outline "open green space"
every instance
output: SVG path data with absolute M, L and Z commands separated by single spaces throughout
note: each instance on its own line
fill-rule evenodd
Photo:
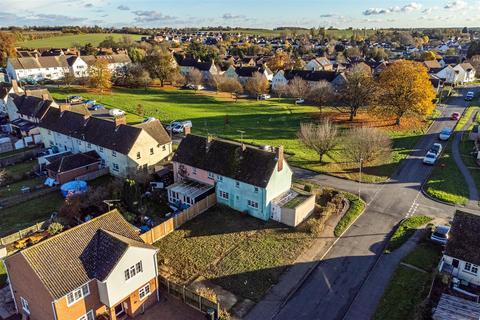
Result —
M 436 268 L 439 263 L 442 252 L 442 246 L 438 245 L 431 242 L 424 242 L 419 244 L 416 248 L 403 259 L 403 262 L 415 266 L 428 272 L 432 272 Z
M 431 217 L 420 215 L 412 216 L 403 220 L 399 225 L 395 231 L 390 239 L 385 252 L 391 252 L 398 248 L 408 240 L 415 232 L 421 226 L 426 224 L 432 220 Z
M 349 200 L 350 206 L 346 213 L 344 214 L 335 227 L 334 232 L 334 236 L 339 237 L 346 230 L 347 230 L 351 223 L 361 214 L 362 214 L 365 208 L 365 202 L 358 197 L 350 193 L 344 192 L 343 195 Z
M 149 89 L 134 89 L 116 88 L 109 94 L 99 94 L 80 87 L 50 88 L 55 99 L 63 99 L 72 94 L 80 95 L 87 99 L 93 99 L 109 108 L 119 108 L 127 112 L 127 121 L 133 124 L 142 121 L 144 117 L 156 117 L 165 124 L 175 120 L 193 120 L 193 133 L 203 135 L 211 134 L 219 137 L 240 140 L 242 136 L 245 143 L 274 146 L 285 145 L 289 164 L 350 179 L 358 179 L 358 164 L 347 160 L 342 144 L 324 157 L 325 164 L 319 163 L 317 154 L 303 146 L 296 137 L 301 123 L 313 121 L 318 118 L 320 111 L 316 106 L 294 105 L 286 99 L 272 99 L 264 101 L 241 99 L 236 103 L 227 95 L 204 92 L 198 93 L 186 90 L 149 88 Z M 392 129 L 388 131 L 393 140 L 393 150 L 392 157 L 382 162 L 365 165 L 363 169 L 362 182 L 377 182 L 386 180 L 392 174 L 399 162 L 408 155 L 428 124 L 426 121 L 423 128 L 399 131 Z M 323 108 L 323 112 L 334 113 L 339 111 L 330 108 Z M 137 114 L 139 109 L 144 109 L 143 117 Z
M 222 206 L 217 206 L 192 220 L 159 241 L 155 245 L 160 249 L 158 255 L 161 270 L 166 268 L 177 277 L 186 282 L 197 276 L 203 276 L 230 291 L 243 297 L 258 301 L 269 288 L 277 282 L 282 272 L 293 263 L 297 256 L 312 243 L 314 236 L 308 233 L 279 224 L 272 221 L 265 222 Z
M 470 132 L 475 125 L 480 125 L 480 112 L 478 112 L 480 109 L 478 106 L 476 111 L 477 113 L 475 118 L 470 126 L 463 132 L 459 147 L 460 152 L 462 160 L 469 170 L 476 184 L 477 190 L 480 190 L 480 166 L 477 164 L 476 159 L 473 153 L 475 149 L 475 142 L 469 139 Z
M 36 186 L 42 185 L 44 178 L 38 178 L 40 177 L 36 178 L 22 180 L 0 187 L 0 198 L 4 197 L 8 197 L 20 194 L 22 193 L 21 189 L 24 187 L 28 187 L 32 189 L 33 192 L 33 188 Z
M 40 39 L 31 40 L 23 42 L 17 43 L 18 46 L 28 48 L 65 48 L 72 47 L 73 44 L 77 44 L 84 45 L 90 43 L 95 47 L 107 37 L 112 36 L 115 40 L 119 40 L 125 35 L 130 37 L 134 40 L 138 40 L 143 36 L 139 35 L 130 34 L 110 33 L 94 33 L 90 34 L 69 34 L 56 36 Z
M 48 219 L 53 211 L 58 211 L 64 201 L 63 197 L 60 195 L 60 191 L 49 193 L 41 197 L 33 199 L 5 209 L 0 209 L 0 237 L 8 235 L 12 233 L 28 227 L 38 222 Z
M 22 181 L 25 177 L 25 175 L 33 170 L 35 165 L 38 163 L 37 160 L 28 160 L 30 161 L 26 161 L 13 165 L 7 166 L 4 168 L 6 171 L 8 178 L 9 178 L 15 181 L 22 179 Z
M 446 147 L 441 157 L 437 162 L 427 182 L 424 187 L 424 190 L 431 196 L 442 201 L 455 204 L 464 204 L 468 203 L 469 193 L 468 187 L 460 170 L 456 164 L 451 152 L 451 142 L 449 142 Z

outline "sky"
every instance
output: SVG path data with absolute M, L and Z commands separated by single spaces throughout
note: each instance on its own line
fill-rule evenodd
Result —
M 0 0 L 0 26 L 23 26 L 32 25 L 45 26 L 68 25 L 98 25 L 108 27 L 138 26 L 143 27 L 188 27 L 221 26 L 260 28 L 273 28 L 281 26 L 306 27 L 371 28 L 397 27 L 401 28 L 422 27 L 480 27 L 480 0 L 450 0 L 400 1 L 386 0 L 382 1 L 362 0 L 190 0 Z

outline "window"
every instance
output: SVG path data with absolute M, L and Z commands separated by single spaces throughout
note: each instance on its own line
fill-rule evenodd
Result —
M 99 149 L 99 151 L 103 153 L 103 147 L 100 146 Z
M 258 187 L 254 187 L 254 192 L 257 193 L 258 193 L 259 189 Z
M 208 178 L 213 180 L 214 178 L 214 174 L 211 172 L 208 173 Z
M 116 157 L 117 153 L 116 155 L 116 151 L 112 151 L 112 156 L 115 157 Z
M 85 315 L 84 315 L 78 318 L 77 320 L 95 320 L 95 319 L 94 315 L 93 310 L 88 311 Z
M 252 200 L 248 200 L 248 206 L 255 209 L 258 209 L 258 202 Z
M 115 171 L 119 171 L 119 167 L 117 163 L 112 163 L 113 167 L 114 172 Z
M 27 300 L 22 297 L 20 297 L 22 308 L 26 313 L 30 314 L 29 305 Z
M 240 184 L 237 180 L 235 183 L 235 187 L 238 188 L 240 187 Z
M 478 266 L 472 264 L 468 262 L 466 262 L 464 266 L 464 270 L 472 273 L 477 274 L 478 272 Z
M 46 131 L 48 132 L 48 135 L 51 135 L 51 130 Z
M 197 169 L 196 168 L 192 168 L 192 174 L 195 175 L 197 174 Z
M 150 155 L 153 155 L 154 153 L 154 149 L 152 148 L 150 148 Z
M 135 276 L 135 275 L 140 273 L 143 272 L 143 268 L 142 261 L 138 262 L 134 265 L 124 271 L 125 279 L 126 281 Z
M 166 146 L 164 144 L 162 147 L 162 151 L 166 151 Z
M 82 141 L 80 140 L 78 140 L 78 145 L 81 145 L 82 143 Z
M 71 292 L 67 294 L 67 306 L 69 306 L 75 303 L 81 299 L 89 295 L 89 288 L 88 283 L 79 288 L 74 290 Z
M 217 181 L 221 181 L 219 182 L 223 181 L 223 177 L 219 175 L 217 175 Z
M 139 289 L 139 294 L 140 300 L 142 300 L 148 296 L 149 296 L 151 292 L 150 291 L 150 285 L 148 284 L 143 287 Z
M 219 193 L 220 198 L 227 200 L 229 199 L 229 193 L 225 192 L 220 190 Z
M 139 152 L 138 151 L 136 156 L 138 160 L 139 159 L 141 158 L 141 153 Z
M 87 143 L 87 147 L 90 148 L 91 148 L 91 143 Z

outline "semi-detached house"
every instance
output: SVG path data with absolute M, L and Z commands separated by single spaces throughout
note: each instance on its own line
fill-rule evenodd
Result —
M 111 320 L 115 320 L 125 316 L 134 317 L 159 300 L 158 291 L 157 248 L 143 242 L 135 228 L 127 222 L 116 209 L 103 215 L 18 252 L 9 257 L 5 261 L 10 287 L 18 314 L 24 315 L 23 319 L 38 320 L 93 320 L 105 313 L 109 314 Z
M 160 122 L 156 120 L 134 125 L 128 125 L 124 116 L 114 118 L 113 120 L 96 117 L 87 112 L 84 114 L 70 111 L 68 105 L 61 105 L 57 108 L 53 107 L 48 110 L 39 125 L 41 135 L 44 143 L 47 148 L 55 146 L 61 151 L 69 151 L 73 153 L 82 153 L 95 150 L 102 159 L 103 165 L 108 167 L 111 175 L 124 177 L 135 174 L 139 170 L 153 172 L 157 166 L 172 153 L 172 146 L 171 139 Z
M 262 220 L 268 220 L 271 216 L 272 201 L 283 194 L 288 193 L 291 187 L 292 172 L 284 158 L 283 147 L 279 147 L 273 152 L 224 140 L 209 138 L 188 134 L 181 142 L 173 158 L 175 184 L 168 187 L 169 199 L 171 203 L 177 201 L 192 204 L 188 201 L 195 201 L 191 197 L 192 193 L 199 194 L 199 191 L 209 192 L 212 188 L 216 194 L 217 202 L 228 206 L 238 211 L 247 213 Z

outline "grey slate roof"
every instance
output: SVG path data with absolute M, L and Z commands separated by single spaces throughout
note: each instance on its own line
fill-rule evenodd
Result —
M 50 293 L 56 299 L 63 297 L 68 293 L 93 279 L 103 280 L 110 273 L 129 246 L 145 248 L 156 250 L 156 248 L 144 243 L 133 226 L 124 219 L 118 210 L 114 210 L 30 247 L 18 253 L 22 255 Z
M 480 243 L 480 216 L 478 215 L 457 210 L 454 216 L 449 239 L 446 248 L 445 254 L 452 257 L 478 265 L 480 265 L 480 251 L 478 247 Z
M 47 111 L 51 105 L 53 101 L 51 100 L 43 100 L 42 98 L 35 95 L 29 95 L 31 94 L 28 90 L 26 94 L 20 95 L 12 94 L 13 102 L 17 108 L 19 114 L 25 115 L 31 117 L 41 119 Z
M 92 150 L 85 153 L 69 154 L 62 154 L 62 157 L 60 157 L 46 166 L 46 169 L 52 171 L 62 173 L 60 172 L 65 172 L 71 170 L 100 162 L 101 160 L 100 156 L 98 155 L 96 151 Z
M 207 138 L 189 134 L 183 138 L 173 158 L 174 161 L 208 171 L 262 188 L 266 187 L 275 168 L 277 163 L 276 154 L 274 153 L 251 147 L 247 147 L 243 151 L 241 145 L 234 143 L 216 139 L 212 140 L 207 150 Z

